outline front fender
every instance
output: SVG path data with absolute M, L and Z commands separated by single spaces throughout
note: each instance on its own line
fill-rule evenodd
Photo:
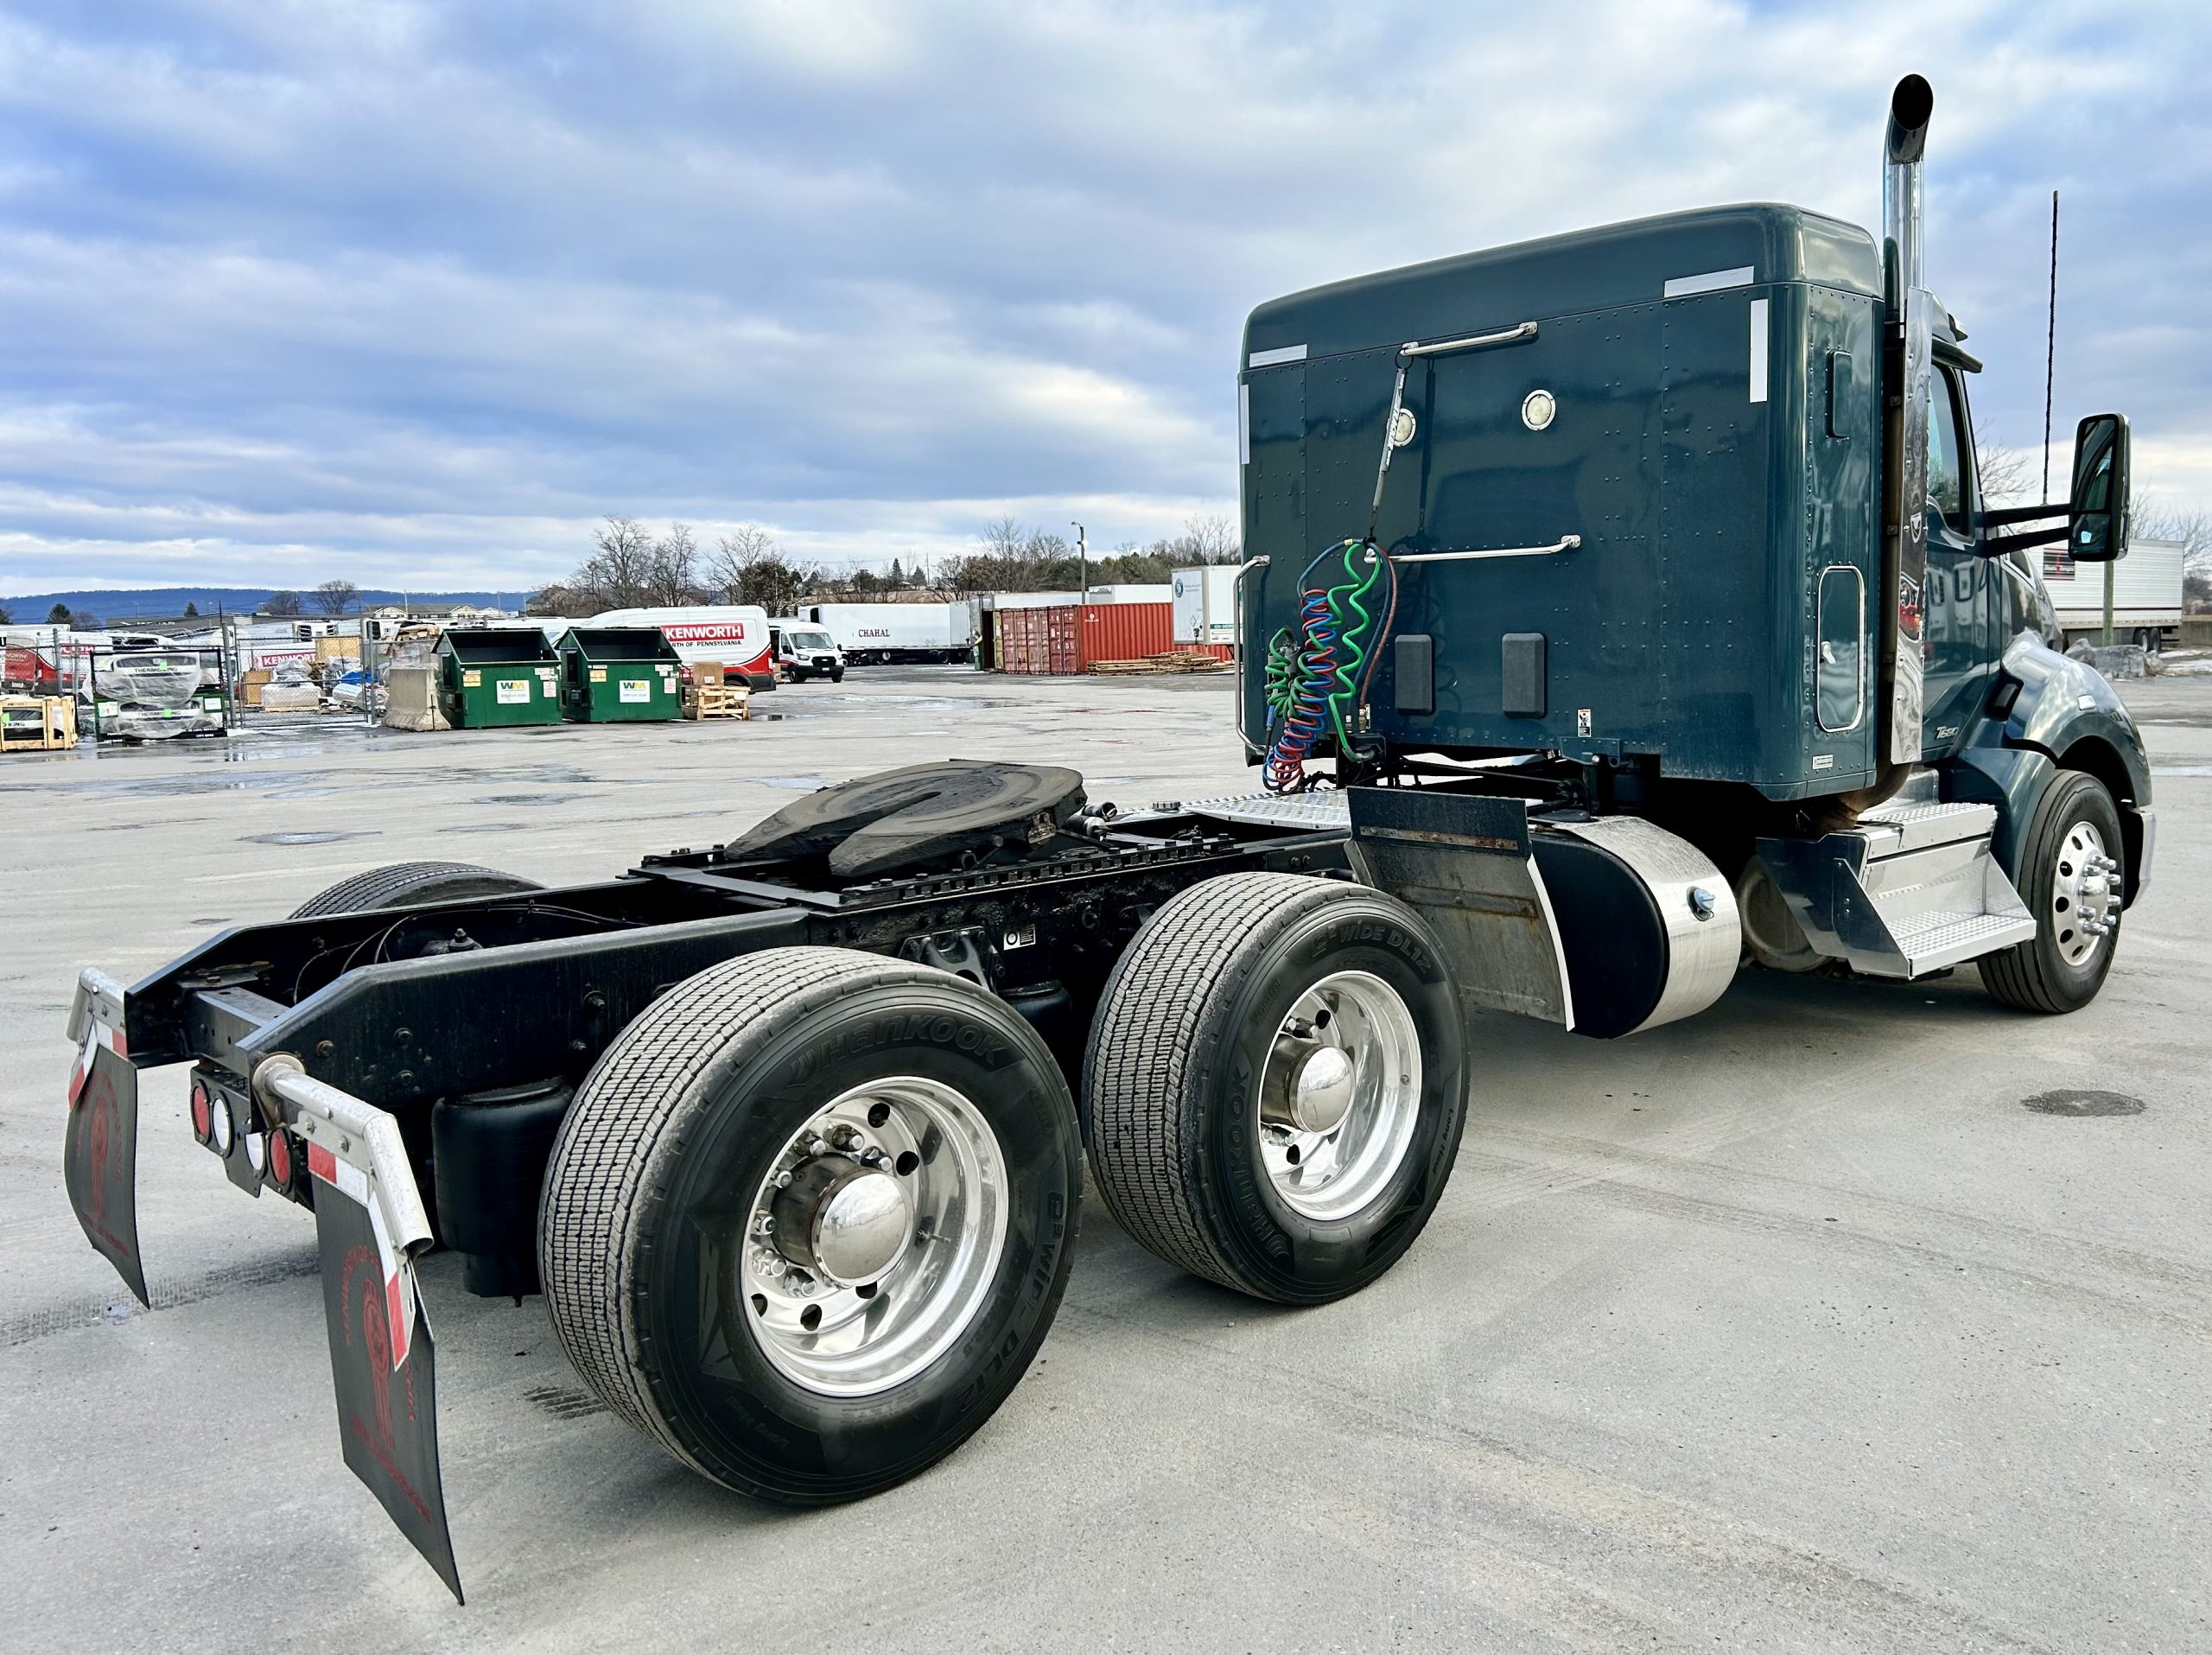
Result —
M 2055 652 L 2031 633 L 2022 633 L 2004 652 L 2002 678 L 1987 713 L 1978 723 L 1959 756 L 1946 766 L 1945 797 L 1995 803 L 2000 811 L 1995 845 L 1999 863 L 2018 883 L 2023 837 L 2037 801 L 2063 767 L 2094 775 L 2110 791 L 2119 808 L 2125 840 L 2126 902 L 2133 905 L 2147 888 L 2153 842 L 2150 771 L 2139 729 L 2110 683 L 2088 665 Z
M 2139 732 L 2132 716 L 2109 682 L 2088 664 L 2055 652 L 2035 635 L 2023 632 L 2007 648 L 2001 662 L 2005 675 L 2020 684 L 2005 712 L 2002 740 L 2006 746 L 2037 749 L 2057 761 L 2082 740 L 2094 738 L 2110 749 L 2125 777 L 2125 786 L 2113 788 L 2116 803 L 2139 809 L 2151 805 L 2150 769 Z

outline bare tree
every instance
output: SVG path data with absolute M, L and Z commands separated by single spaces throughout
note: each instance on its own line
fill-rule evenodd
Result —
M 598 611 L 638 607 L 649 602 L 649 582 L 654 555 L 654 542 L 646 526 L 634 519 L 610 513 L 591 533 L 595 551 L 574 573 L 567 585 Z
M 772 533 L 761 525 L 747 522 L 737 525 L 731 532 L 719 538 L 716 550 L 709 561 L 709 582 L 722 588 L 729 602 L 741 602 L 734 595 L 750 569 L 766 559 L 780 557 L 778 544 Z
M 1983 504 L 1989 508 L 2028 504 L 2041 494 L 2040 458 L 2038 453 L 2006 447 L 1979 435 L 1976 439 L 1974 458 Z
M 353 582 L 340 579 L 332 579 L 321 583 L 309 595 L 310 600 L 320 612 L 327 616 L 341 616 L 360 599 L 360 589 Z
M 648 556 L 645 581 L 648 604 L 657 606 L 678 606 L 694 601 L 697 582 L 697 549 L 690 526 L 679 521 L 672 523 L 668 532 L 653 542 Z
M 263 612 L 274 618 L 295 618 L 302 614 L 302 602 L 298 593 L 289 590 L 281 590 L 271 593 L 262 606 Z
M 1031 532 L 1024 528 L 1012 513 L 1007 513 L 987 523 L 978 536 L 982 557 L 998 558 L 1011 563 L 1020 559 L 1031 537 Z
M 709 566 L 712 581 L 729 602 L 760 605 L 773 617 L 790 614 L 813 580 L 813 572 L 787 561 L 772 533 L 759 525 L 741 524 L 730 533 L 721 537 Z

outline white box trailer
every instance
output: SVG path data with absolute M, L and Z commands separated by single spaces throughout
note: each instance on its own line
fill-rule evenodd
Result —
M 1086 589 L 1084 601 L 1090 604 L 1121 604 L 1166 602 L 1171 601 L 1172 587 L 1170 583 L 1117 583 L 1092 585 Z
M 2077 564 L 2047 558 L 2044 580 L 2068 644 L 2078 639 L 2101 641 L 2103 615 L 2105 569 L 2111 568 L 2113 583 L 2113 621 L 2114 641 L 2158 648 L 2178 629 L 2183 613 L 2185 542 L 2138 537 L 2132 539 L 2125 557 L 2110 564 Z
M 1236 637 L 1235 606 L 1235 566 L 1224 564 L 1203 566 L 1175 570 L 1171 575 L 1172 631 L 1174 641 L 1179 645 L 1233 645 Z
M 849 664 L 855 665 L 905 663 L 957 662 L 969 659 L 978 638 L 978 609 L 972 601 L 936 603 L 831 603 L 802 606 L 799 614 L 827 629 Z

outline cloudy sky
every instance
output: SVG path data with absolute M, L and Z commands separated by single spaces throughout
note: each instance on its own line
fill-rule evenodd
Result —
M 1988 0 L 1550 0 L 1550 3 L 870 3 L 864 0 L 105 0 L 0 2 L 0 590 L 184 582 L 519 588 L 572 568 L 599 513 L 772 525 L 803 555 L 834 561 L 943 556 L 1002 511 L 1051 528 L 1083 518 L 1096 546 L 1147 538 L 1233 503 L 1235 358 L 1243 315 L 1261 299 L 1342 276 L 1618 218 L 1729 200 L 1780 199 L 1876 223 L 1879 125 L 1896 76 L 1917 68 L 1938 90 L 1929 162 L 1930 278 L 1989 361 L 1976 404 L 2001 442 L 2040 442 L 2049 192 L 2064 192 L 2057 420 L 2118 406 L 2135 419 L 2139 486 L 2177 503 L 2212 503 L 2212 6 Z

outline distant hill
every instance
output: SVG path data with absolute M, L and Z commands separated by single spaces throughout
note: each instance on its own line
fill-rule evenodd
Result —
M 0 596 L 0 606 L 9 612 L 16 624 L 41 624 L 56 602 L 73 611 L 87 611 L 107 622 L 126 622 L 137 616 L 167 618 L 180 615 L 192 603 L 201 615 L 252 613 L 276 588 L 174 587 L 159 589 L 95 589 Z M 430 592 L 368 589 L 360 602 L 370 608 L 402 603 L 429 606 L 467 605 L 519 609 L 531 590 Z M 305 614 L 320 614 L 304 589 L 300 593 Z

